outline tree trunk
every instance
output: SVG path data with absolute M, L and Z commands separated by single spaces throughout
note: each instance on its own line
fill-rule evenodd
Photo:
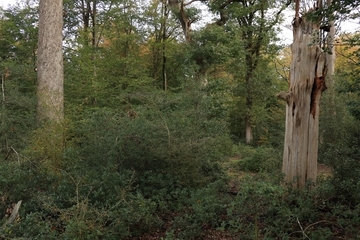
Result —
M 37 63 L 38 77 L 37 95 L 38 99 L 37 112 L 37 119 L 40 124 L 47 122 L 60 123 L 64 120 L 63 77 L 63 55 L 62 48 L 63 8 L 62 9 L 63 4 L 62 0 L 54 0 L 50 1 L 46 0 L 41 0 L 40 3 L 39 28 L 38 51 L 38 59 Z
M 253 121 L 253 100 L 252 85 L 251 81 L 253 80 L 252 78 L 252 74 L 254 70 L 252 63 L 251 65 L 247 65 L 248 71 L 247 70 L 246 81 L 246 104 L 245 123 L 245 136 L 246 144 L 251 144 L 253 141 L 253 125 L 252 127 Z
M 93 5 L 91 13 L 92 29 L 92 46 L 93 48 L 97 47 L 96 40 L 96 26 L 97 28 L 96 24 L 97 6 L 97 1 L 95 0 L 93 1 Z
M 253 135 L 251 121 L 251 117 L 247 116 L 245 117 L 246 133 L 246 142 L 247 144 L 251 144 L 253 140 Z
M 258 65 L 260 57 L 260 50 L 266 42 L 264 42 L 265 35 L 267 34 L 270 29 L 265 26 L 265 21 L 266 1 L 262 0 L 258 3 L 255 1 L 249 4 L 253 7 L 259 4 L 259 7 L 250 12 L 244 17 L 237 17 L 237 21 L 242 32 L 242 36 L 243 40 L 246 44 L 246 51 L 245 60 L 246 72 L 245 76 L 246 92 L 245 99 L 246 97 L 245 134 L 245 139 L 247 144 L 251 144 L 253 141 L 253 81 L 254 81 L 253 77 Z M 260 14 L 260 24 L 256 26 L 256 14 L 258 11 Z M 247 3 L 242 3 L 244 8 L 248 8 Z
M 161 38 L 162 50 L 162 74 L 163 90 L 166 91 L 167 91 L 168 85 L 166 69 L 166 59 L 167 61 L 166 52 L 166 38 L 167 40 L 166 31 L 167 12 L 167 10 L 166 1 L 162 1 L 162 16 L 163 20 L 161 24 L 162 34 Z
M 299 2 L 297 2 L 296 13 L 293 23 L 293 42 L 291 47 L 292 55 L 293 53 L 290 71 L 290 84 L 288 92 L 277 95 L 286 101 L 286 124 L 282 172 L 284 172 L 286 182 L 291 182 L 294 188 L 304 188 L 307 181 L 316 182 L 317 174 L 318 141 L 319 131 L 319 105 L 321 94 L 326 88 L 325 84 L 326 66 L 325 61 L 326 57 L 320 46 L 316 44 L 320 27 L 318 23 L 309 21 L 304 17 L 299 17 Z
M 326 44 L 327 44 L 326 49 L 330 54 L 327 54 L 327 58 L 326 61 L 328 69 L 328 84 L 327 84 L 330 89 L 333 89 L 334 82 L 335 66 L 335 61 L 336 57 L 335 52 L 335 47 L 334 43 L 335 35 L 335 25 L 334 20 L 330 20 L 327 26 L 329 29 L 329 31 L 327 35 Z M 327 0 L 327 4 L 329 7 L 332 3 L 332 0 Z M 330 17 L 333 18 L 333 16 Z
M 1 101 L 1 110 L 0 114 L 1 118 L 1 125 L 0 132 L 2 137 L 3 135 L 3 141 L 4 141 L 2 145 L 5 146 L 5 147 L 7 151 L 9 147 L 8 146 L 7 133 L 5 130 L 5 113 L 6 109 L 5 100 L 6 100 L 5 95 L 5 84 L 6 74 L 2 74 L 1 77 L 1 92 L 2 96 Z
M 168 0 L 169 6 L 175 14 L 179 20 L 181 24 L 184 35 L 186 42 L 191 42 L 191 38 L 190 34 L 191 30 L 191 21 L 185 10 L 185 5 L 184 0 L 179 0 L 181 1 L 175 0 Z

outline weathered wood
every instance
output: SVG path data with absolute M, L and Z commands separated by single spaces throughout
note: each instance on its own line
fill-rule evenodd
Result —
M 287 93 L 280 93 L 278 96 L 286 100 L 286 119 L 284 149 L 282 170 L 285 175 L 285 182 L 292 182 L 294 188 L 304 188 L 307 181 L 316 182 L 317 174 L 318 143 L 319 129 L 319 104 L 322 92 L 326 89 L 325 80 L 325 76 L 327 71 L 325 54 L 317 43 L 318 34 L 320 27 L 319 23 L 312 21 L 300 16 L 297 12 L 293 21 L 293 42 L 291 46 L 292 55 L 292 60 L 290 70 L 290 85 Z
M 3 229 L 8 225 L 14 222 L 17 218 L 19 214 L 19 211 L 22 201 L 21 199 L 14 207 L 11 213 L 11 214 L 7 220 L 2 226 L 1 229 Z

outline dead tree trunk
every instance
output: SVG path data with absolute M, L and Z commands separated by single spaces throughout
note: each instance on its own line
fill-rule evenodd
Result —
M 306 13 L 303 18 L 299 16 L 299 1 L 297 1 L 296 8 L 296 14 L 293 23 L 293 42 L 291 47 L 292 55 L 292 59 L 290 71 L 290 84 L 288 92 L 282 92 L 278 96 L 286 101 L 286 124 L 282 171 L 285 175 L 285 182 L 291 182 L 294 188 L 303 189 L 308 181 L 315 182 L 317 177 L 318 140 L 319 132 L 319 103 L 322 92 L 326 89 L 325 80 L 325 76 L 327 71 L 326 64 L 326 54 L 317 43 L 319 40 L 319 31 L 320 27 L 319 23 L 306 18 Z

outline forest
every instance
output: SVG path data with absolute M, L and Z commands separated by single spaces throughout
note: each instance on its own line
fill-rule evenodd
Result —
M 359 22 L 359 0 L 164 0 L 18 0 L 6 8 L 0 8 L 0 234 L 0 239 L 122 239 L 126 240 L 239 239 L 360 239 L 360 29 L 349 32 L 340 29 L 348 21 Z M 292 44 L 285 44 L 280 33 L 284 23 L 294 32 Z

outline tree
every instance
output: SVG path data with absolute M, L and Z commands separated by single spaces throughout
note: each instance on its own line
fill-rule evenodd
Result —
M 274 38 L 275 32 L 274 26 L 279 23 L 282 11 L 289 5 L 289 1 L 285 3 L 281 2 L 281 6 L 278 11 L 274 14 L 275 6 L 271 1 L 257 0 L 248 1 L 234 0 L 219 0 L 211 2 L 212 10 L 220 13 L 220 19 L 214 23 L 220 26 L 225 25 L 228 29 L 232 29 L 233 33 L 239 41 L 237 41 L 233 48 L 233 56 L 234 60 L 233 67 L 234 77 L 238 83 L 245 82 L 238 87 L 246 90 L 241 94 L 245 96 L 245 111 L 244 115 L 245 129 L 245 141 L 249 144 L 253 142 L 254 110 L 254 98 L 257 86 L 255 76 L 258 69 L 259 62 L 264 58 L 264 52 L 271 47 L 271 42 Z M 239 93 L 241 90 L 237 90 Z
M 156 0 L 151 2 L 144 14 L 147 21 L 146 23 L 150 26 L 147 28 L 149 36 L 148 41 L 151 63 L 150 67 L 151 75 L 156 81 L 160 77 L 157 75 L 161 75 L 162 88 L 165 92 L 167 90 L 168 86 L 167 59 L 168 61 L 167 52 L 167 46 L 176 31 L 176 27 L 174 27 L 174 22 L 170 15 L 170 11 L 166 0 Z
M 38 96 L 37 116 L 38 122 L 41 124 L 46 122 L 53 123 L 61 123 L 64 119 L 64 105 L 63 74 L 63 61 L 62 42 L 63 12 L 62 8 L 63 4 L 62 0 L 57 0 L 51 1 L 41 0 L 40 3 L 39 26 L 38 51 L 37 69 L 38 75 L 37 98 Z
M 191 24 L 199 20 L 199 11 L 197 8 L 191 7 L 187 7 L 194 2 L 200 1 L 201 2 L 206 2 L 206 0 L 191 0 L 187 2 L 184 0 L 168 0 L 168 4 L 170 8 L 180 22 L 186 42 L 191 42 Z
M 0 128 L 0 154 L 4 154 L 3 159 L 11 158 L 12 155 L 16 157 L 16 152 L 23 148 L 25 144 L 23 140 L 28 133 L 34 129 L 36 101 L 35 97 L 36 87 L 36 62 L 37 40 L 38 30 L 37 26 L 38 20 L 38 10 L 30 1 L 25 4 L 19 3 L 4 10 L 0 10 L 1 17 L 0 22 L 0 54 L 1 96 L 0 100 L 1 110 L 0 116 L 1 121 Z
M 245 9 L 246 14 L 240 15 L 236 18 L 241 30 L 242 39 L 245 43 L 246 50 L 245 53 L 245 62 L 246 68 L 245 72 L 246 102 L 245 125 L 246 139 L 246 143 L 251 143 L 253 140 L 253 129 L 252 125 L 253 119 L 252 120 L 253 98 L 253 88 L 252 83 L 255 71 L 258 65 L 260 57 L 260 51 L 265 42 L 264 41 L 268 30 L 265 25 L 265 21 L 266 1 L 250 1 L 249 3 L 245 2 L 242 3 L 243 6 L 241 7 Z M 257 11 L 259 14 L 258 18 L 256 17 Z
M 317 175 L 318 139 L 319 133 L 319 105 L 322 92 L 326 89 L 325 80 L 327 70 L 326 55 L 330 53 L 323 51 L 319 43 L 323 40 L 318 38 L 321 36 L 320 31 L 321 15 L 311 14 L 321 10 L 324 7 L 321 1 L 316 2 L 316 7 L 308 9 L 300 17 L 300 1 L 297 0 L 295 4 L 295 17 L 292 24 L 293 28 L 292 58 L 290 70 L 290 76 L 289 91 L 278 93 L 278 96 L 286 101 L 286 119 L 284 149 L 282 170 L 285 175 L 285 181 L 292 182 L 294 188 L 303 189 L 308 181 L 316 182 Z

